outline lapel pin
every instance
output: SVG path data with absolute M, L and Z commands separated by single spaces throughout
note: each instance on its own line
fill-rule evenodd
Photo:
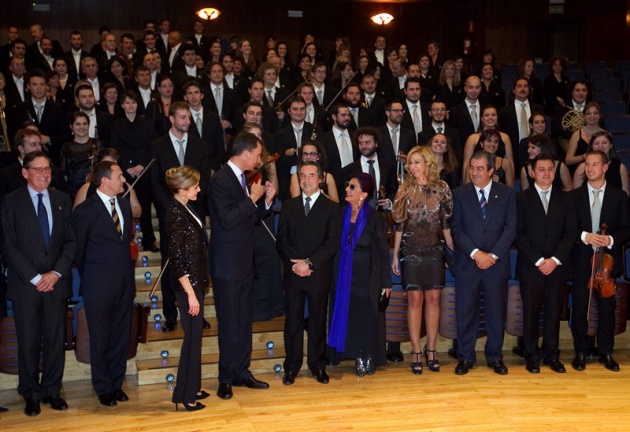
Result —
M 497 199 L 498 199 L 498 195 L 495 195 L 494 198 Z

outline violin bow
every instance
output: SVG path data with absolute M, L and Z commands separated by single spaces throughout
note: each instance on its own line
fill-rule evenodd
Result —
M 127 197 L 127 196 L 137 183 L 148 171 L 156 162 L 156 158 L 153 158 L 146 166 L 141 172 L 130 186 L 128 190 L 123 194 L 123 198 Z

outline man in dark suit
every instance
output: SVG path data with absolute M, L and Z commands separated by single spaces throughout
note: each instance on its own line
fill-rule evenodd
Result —
M 30 32 L 34 42 L 27 47 L 25 59 L 27 67 L 29 71 L 33 69 L 37 63 L 37 55 L 42 53 L 41 40 L 46 37 L 44 29 L 41 24 L 34 24 L 30 26 Z M 59 42 L 55 40 L 50 39 L 50 43 L 52 44 L 52 48 L 49 54 L 54 58 L 63 57 L 63 51 Z
M 516 268 L 516 276 L 520 283 L 520 290 L 523 301 L 524 355 L 526 362 L 526 369 L 531 373 L 540 373 L 540 358 L 556 373 L 566 373 L 564 365 L 559 361 L 559 337 L 560 313 L 564 299 L 564 287 L 571 274 L 570 252 L 577 237 L 577 219 L 571 201 L 570 195 L 558 188 L 551 187 L 555 176 L 555 163 L 549 156 L 539 156 L 533 162 L 532 175 L 536 184 L 517 195 L 517 235 L 515 243 L 519 251 Z M 539 331 L 539 315 L 544 306 L 543 337 L 542 348 L 538 347 Z
M 32 63 L 33 64 L 29 66 L 29 70 L 39 69 L 45 73 L 50 73 L 53 69 L 53 64 L 54 58 L 52 54 L 53 48 L 52 39 L 46 36 L 43 36 L 40 41 L 40 49 L 33 53 Z
M 383 126 L 387 120 L 385 112 L 386 101 L 377 92 L 377 82 L 373 75 L 367 73 L 362 76 L 360 85 L 363 92 L 362 104 L 371 112 L 374 120 L 374 125 L 378 127 Z
M 261 125 L 264 131 L 271 134 L 278 130 L 282 122 L 279 118 L 280 113 L 270 107 L 264 100 L 264 84 L 261 79 L 257 77 L 253 77 L 249 82 L 248 94 L 249 96 L 248 102 L 255 102 L 260 104 L 263 110 L 262 121 Z M 235 131 L 240 131 L 243 126 L 243 121 L 245 114 L 246 104 L 245 106 L 237 108 L 234 115 L 234 121 L 232 124 Z M 269 143 L 265 141 L 267 148 L 270 148 Z M 236 98 L 237 102 L 239 98 L 237 94 Z M 284 116 L 285 120 L 288 116 Z
M 108 63 L 111 59 L 119 54 L 119 52 L 117 49 L 117 37 L 112 33 L 110 33 L 105 36 L 103 46 L 104 50 L 95 56 L 95 58 L 98 64 L 98 69 L 105 75 L 109 74 L 109 71 L 107 67 Z
M 25 63 L 23 58 L 14 57 L 10 60 L 9 67 L 9 73 L 5 75 L 6 87 L 5 85 L 6 108 L 11 109 L 30 98 L 30 94 L 27 87 Z
M 306 103 L 299 95 L 290 100 L 288 112 L 291 121 L 289 125 L 279 130 L 274 137 L 274 151 L 280 154 L 277 164 L 279 191 L 279 198 L 283 201 L 290 199 L 290 184 L 291 174 L 297 172 L 298 159 L 297 155 L 303 141 L 310 139 L 313 131 L 312 124 L 305 122 Z
M 75 30 L 70 33 L 69 41 L 71 49 L 64 53 L 68 69 L 68 75 L 76 79 L 83 78 L 81 70 L 81 60 L 84 58 L 90 56 L 88 52 L 83 50 L 84 44 L 82 33 Z
M 447 110 L 444 102 L 436 100 L 431 103 L 430 108 L 429 115 L 431 118 L 431 123 L 427 124 L 423 130 L 418 136 L 418 145 L 429 145 L 433 137 L 438 133 L 442 133 L 447 137 L 460 165 L 460 167 L 463 159 L 463 152 L 464 142 L 460 141 L 459 134 L 457 130 L 449 126 L 445 123 L 445 119 Z
M 151 149 L 151 158 L 156 160 L 155 166 L 151 170 L 151 180 L 154 203 L 158 214 L 160 233 L 160 250 L 162 258 L 162 264 L 164 266 L 169 256 L 167 225 L 167 213 L 172 200 L 172 194 L 165 183 L 165 174 L 168 169 L 179 166 L 188 165 L 201 173 L 201 193 L 197 201 L 191 204 L 198 215 L 205 219 L 206 212 L 204 196 L 210 169 L 210 159 L 207 146 L 201 139 L 188 133 L 191 122 L 191 110 L 185 102 L 176 102 L 169 108 L 169 118 L 171 125 L 169 133 L 153 142 Z M 161 331 L 170 332 L 175 328 L 178 316 L 174 293 L 168 282 L 170 278 L 170 269 L 166 267 L 161 282 L 161 289 L 163 300 L 164 323 Z
M 354 82 L 347 85 L 347 86 L 343 94 L 343 101 L 349 106 L 351 113 L 351 121 L 349 127 L 350 132 L 355 132 L 358 128 L 370 126 L 375 126 L 375 120 L 372 112 L 361 104 L 361 100 L 362 98 L 360 86 Z
M 567 122 L 562 121 L 568 113 L 572 111 L 579 118 L 579 114 L 583 114 L 585 105 L 589 95 L 589 86 L 588 81 L 581 79 L 577 79 L 569 84 L 569 92 L 572 100 L 564 105 L 559 105 L 554 109 L 551 128 L 552 134 L 558 141 L 565 152 L 568 146 L 568 142 L 575 129 L 575 123 Z
M 222 64 L 218 62 L 214 62 L 210 64 L 208 78 L 211 83 L 203 89 L 205 95 L 204 100 L 204 107 L 220 116 L 223 128 L 230 134 L 233 130 L 234 126 L 237 98 L 235 91 L 229 88 L 224 81 L 224 72 Z
M 90 361 L 93 386 L 101 404 L 105 406 L 116 406 L 118 402 L 128 401 L 128 396 L 122 389 L 126 371 L 132 308 L 135 289 L 134 271 L 129 246 L 132 236 L 133 220 L 129 200 L 116 197 L 122 192 L 125 179 L 121 168 L 114 163 L 105 161 L 94 165 L 92 182 L 97 188 L 97 192 L 75 208 L 72 220 L 76 238 L 76 248 L 75 261 L 81 277 L 81 292 L 83 296 L 90 340 Z
M 157 136 L 151 120 L 138 116 L 138 95 L 133 91 L 127 90 L 122 93 L 120 100 L 125 116 L 113 122 L 111 129 L 111 138 L 110 145 L 119 152 L 119 162 L 126 179 L 131 185 L 150 162 L 150 155 L 151 145 Z M 152 223 L 151 207 L 152 199 L 150 177 L 147 172 L 137 182 L 134 187 L 142 212 L 140 219 L 140 225 L 142 233 L 142 243 L 144 251 L 158 252 L 159 248 L 154 244 L 156 240 Z
M 481 82 L 479 78 L 473 75 L 467 78 L 464 85 L 464 89 L 466 96 L 465 101 L 451 108 L 448 120 L 448 125 L 459 131 L 460 142 L 465 144 L 467 138 L 479 129 L 481 110 L 481 105 L 478 99 L 481 89 Z
M 192 43 L 204 60 L 208 60 L 210 44 L 213 42 L 210 37 L 204 35 L 204 23 L 198 19 L 193 22 L 193 32 L 195 33 L 187 38 L 187 42 Z
M 512 91 L 514 99 L 513 102 L 502 108 L 499 112 L 499 123 L 503 132 L 505 132 L 510 138 L 513 150 L 514 164 L 516 170 L 526 161 L 519 160 L 519 155 L 518 146 L 521 140 L 530 136 L 529 123 L 529 119 L 534 112 L 544 113 L 544 107 L 530 102 L 529 98 L 530 94 L 530 85 L 528 79 L 522 77 L 515 80 Z
M 286 104 L 285 100 L 289 95 L 289 91 L 284 88 L 276 86 L 278 75 L 278 70 L 271 62 L 264 62 L 258 69 L 257 74 L 260 79 L 262 79 L 264 86 L 264 102 L 271 108 L 275 110 L 278 108 L 278 104 L 282 102 Z M 283 110 L 288 105 L 281 105 Z
M 170 31 L 168 37 L 168 48 L 166 56 L 162 62 L 162 70 L 171 73 L 176 70 L 182 68 L 184 65 L 182 57 L 183 51 L 183 45 L 181 33 L 174 31 Z
M 183 96 L 182 88 L 188 81 L 192 80 L 201 81 L 203 78 L 203 69 L 198 68 L 196 64 L 196 58 L 199 50 L 191 43 L 187 42 L 182 49 L 182 55 L 183 67 L 173 70 L 172 77 L 177 94 Z
M 254 169 L 261 161 L 263 144 L 254 134 L 242 133 L 235 138 L 232 156 L 228 162 L 211 180 L 208 191 L 208 200 L 211 224 L 210 269 L 213 285 L 213 292 L 219 327 L 219 385 L 217 396 L 223 399 L 231 399 L 233 386 L 246 387 L 254 389 L 266 389 L 270 385 L 255 379 L 249 369 L 252 347 L 253 294 L 254 270 L 253 266 L 254 240 L 253 227 L 269 210 L 277 191 L 268 180 L 263 186 L 260 181 L 247 186 L 245 171 Z
M 323 62 L 316 62 L 311 69 L 311 81 L 314 87 L 315 95 L 313 102 L 315 106 L 326 107 L 330 104 L 338 93 L 339 89 L 325 84 L 327 73 L 327 65 Z
M 369 52 L 368 57 L 371 64 L 379 63 L 383 68 L 386 64 L 387 60 L 385 56 L 386 42 L 386 38 L 381 35 L 376 37 L 374 44 L 374 49 Z
M 1 46 L 0 47 L 0 71 L 5 73 L 8 67 L 9 62 L 12 57 L 11 48 L 11 44 L 14 40 L 19 39 L 19 32 L 17 26 L 9 25 L 7 28 L 7 43 Z
M 502 360 L 502 349 L 504 334 L 507 282 L 511 272 L 509 250 L 516 234 L 517 224 L 516 198 L 514 190 L 500 183 L 492 181 L 495 163 L 494 156 L 484 151 L 479 151 L 472 155 L 469 169 L 471 182 L 453 191 L 454 207 L 451 228 L 456 247 L 455 272 L 457 276 L 455 284 L 458 351 L 457 352 L 459 361 L 455 369 L 455 374 L 464 375 L 472 368 L 476 360 L 475 347 L 479 324 L 480 294 L 484 293 L 484 302 L 487 336 L 485 355 L 489 367 L 499 374 L 507 374 L 508 370 Z
M 17 105 L 11 114 L 9 124 L 10 124 L 9 135 L 12 137 L 22 124 L 27 121 L 33 121 L 42 135 L 42 146 L 47 149 L 49 155 L 54 163 L 58 164 L 61 156 L 61 148 L 63 143 L 71 139 L 69 124 L 66 114 L 61 106 L 46 99 L 46 82 L 42 72 L 36 70 L 29 73 L 26 79 L 28 88 L 31 94 L 31 99 L 22 103 Z
M 278 228 L 277 247 L 284 263 L 284 285 L 286 313 L 284 335 L 286 356 L 284 363 L 283 385 L 292 385 L 303 363 L 304 316 L 305 301 L 308 301 L 308 323 L 306 328 L 308 336 L 307 365 L 319 383 L 326 384 L 330 381 L 326 371 L 326 323 L 328 298 L 331 278 L 333 257 L 339 246 L 342 222 L 339 205 L 320 193 L 319 184 L 324 180 L 321 168 L 316 162 L 306 162 L 300 165 L 299 176 L 301 195 L 284 202 Z
M 144 46 L 138 46 L 135 53 L 134 58 L 134 66 L 136 67 L 143 64 L 146 56 L 148 54 L 158 53 L 162 59 L 166 59 L 166 51 L 161 49 L 158 45 L 158 37 L 153 30 L 145 30 L 142 41 Z
M 614 266 L 611 272 L 613 279 L 621 274 L 623 265 L 622 252 L 623 245 L 630 239 L 630 211 L 627 194 L 607 183 L 605 177 L 609 162 L 607 157 L 602 151 L 590 151 L 585 154 L 585 174 L 588 180 L 584 185 L 573 192 L 573 202 L 577 220 L 579 239 L 574 244 L 571 254 L 573 273 L 571 327 L 574 342 L 575 356 L 571 366 L 580 372 L 586 368 L 585 358 L 589 343 L 587 334 L 588 326 L 587 322 L 589 298 L 588 280 L 591 276 L 591 258 L 593 254 L 593 248 L 605 248 L 605 253 L 611 254 L 614 260 Z M 599 360 L 609 371 L 620 371 L 618 363 L 613 359 L 616 296 L 604 298 L 595 291 L 592 298 L 597 304 L 597 344 L 599 351 Z M 598 234 L 603 223 L 607 225 L 606 234 Z
M 30 417 L 40 414 L 40 400 L 55 410 L 65 410 L 69 407 L 60 395 L 65 359 L 64 343 L 67 299 L 72 293 L 71 267 L 75 250 L 75 242 L 71 227 L 72 202 L 68 195 L 49 187 L 51 180 L 51 169 L 50 160 L 42 151 L 29 153 L 25 158 L 22 173 L 28 184 L 5 197 L 2 206 L 3 253 L 8 266 L 8 297 L 12 300 L 18 344 L 18 367 L 19 381 L 18 390 L 26 402 L 24 413 Z M 41 382 L 39 378 L 39 361 L 42 344 L 44 355 Z
M 203 140 L 207 147 L 210 160 L 210 167 L 214 172 L 218 171 L 227 159 L 225 152 L 225 135 L 224 135 L 220 117 L 214 112 L 204 109 L 202 102 L 204 98 L 199 82 L 195 81 L 190 81 L 183 86 L 184 101 L 188 103 L 191 111 L 192 121 L 189 131 L 193 136 L 197 136 Z
M 418 134 L 421 132 L 426 125 L 430 124 L 429 109 L 428 105 L 420 101 L 421 93 L 421 84 L 419 78 L 408 78 L 405 82 L 404 90 L 405 98 L 403 105 L 405 109 L 401 125 L 409 130 L 413 130 L 417 141 Z
M 376 186 L 373 197 L 369 197 L 369 203 L 376 210 L 377 206 L 385 210 L 390 210 L 398 188 L 398 184 L 396 174 L 396 166 L 383 158 L 379 157 L 381 144 L 379 131 L 372 127 L 362 127 L 357 130 L 354 136 L 356 143 L 355 145 L 361 154 L 360 158 L 342 169 L 343 179 L 347 183 L 354 174 L 363 172 L 372 175 Z M 344 202 L 345 192 L 345 188 L 343 192 L 339 191 L 340 202 Z
M 96 102 L 95 94 L 91 85 L 87 84 L 79 84 L 75 89 L 75 102 L 79 110 L 88 115 L 90 121 L 89 128 L 89 134 L 90 138 L 95 138 L 99 140 L 102 147 L 109 147 L 111 138 L 111 127 L 114 117 L 106 111 L 102 111 L 95 108 Z

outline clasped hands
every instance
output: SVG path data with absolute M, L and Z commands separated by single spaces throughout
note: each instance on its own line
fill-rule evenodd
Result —
M 480 269 L 484 270 L 489 268 L 495 264 L 497 260 L 489 253 L 479 250 L 474 254 L 473 258 L 476 264 Z
M 292 271 L 297 275 L 301 277 L 307 277 L 311 275 L 313 271 L 310 267 L 305 261 L 306 260 L 298 259 L 291 259 L 290 261 L 294 263 L 292 267 Z
M 37 282 L 36 287 L 38 291 L 43 292 L 48 292 L 53 291 L 55 285 L 59 280 L 60 278 L 58 274 L 52 271 L 51 271 L 42 275 L 41 279 Z
M 586 233 L 585 240 L 588 245 L 599 247 L 607 247 L 610 243 L 610 239 L 608 235 L 599 234 L 593 233 Z

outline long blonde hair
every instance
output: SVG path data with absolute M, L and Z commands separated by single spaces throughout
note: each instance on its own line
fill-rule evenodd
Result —
M 428 183 L 431 184 L 437 183 L 439 180 L 439 174 L 438 165 L 436 160 L 431 150 L 428 146 L 416 146 L 411 149 L 407 155 L 407 159 L 404 167 L 406 171 L 410 174 L 409 167 L 409 161 L 413 155 L 420 154 L 423 158 L 425 162 L 426 168 L 426 175 Z M 408 183 L 416 179 L 412 175 L 407 175 L 405 182 Z

